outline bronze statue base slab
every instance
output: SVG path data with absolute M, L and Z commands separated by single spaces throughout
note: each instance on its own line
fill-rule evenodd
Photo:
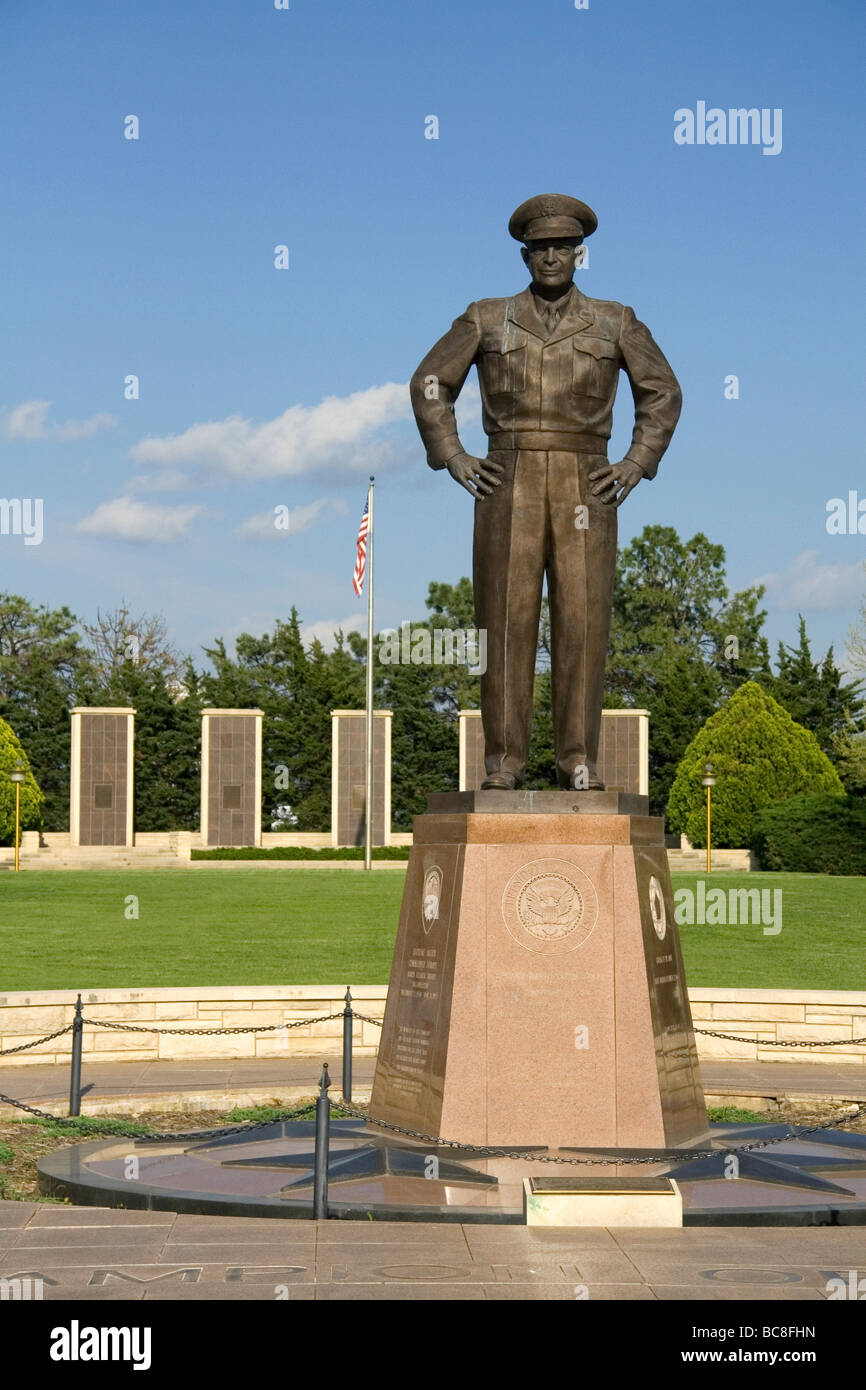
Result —
M 708 1131 L 660 818 L 618 812 L 609 798 L 627 799 L 621 793 L 460 793 L 480 809 L 450 809 L 454 793 L 430 799 L 443 809 L 416 818 L 369 1116 L 429 1135 L 473 1145 L 662 1147 L 702 1142 Z M 488 811 L 489 799 L 529 797 L 562 797 L 572 806 L 581 798 L 597 798 L 598 812 L 549 811 L 523 805 Z
M 513 791 L 494 789 L 430 794 L 427 800 L 428 813 L 457 813 L 482 812 L 504 814 L 575 814 L 627 814 L 645 816 L 649 815 L 649 800 L 646 796 L 618 791 L 519 790 Z

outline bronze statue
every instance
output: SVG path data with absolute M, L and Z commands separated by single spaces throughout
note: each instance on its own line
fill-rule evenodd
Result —
M 577 250 L 599 224 L 589 206 L 566 195 L 542 195 L 525 201 L 510 218 L 509 233 L 520 242 L 532 285 L 513 297 L 472 302 L 422 361 L 411 381 L 413 409 L 431 468 L 446 469 L 475 499 L 473 579 L 477 626 L 487 631 L 487 667 L 480 683 L 487 788 L 517 789 L 528 757 L 534 674 L 543 580 L 546 573 L 550 606 L 553 715 L 559 784 L 578 789 L 602 789 L 596 766 L 615 569 L 618 507 L 643 478 L 652 478 L 675 430 L 681 407 L 680 387 L 663 353 L 629 306 L 584 296 L 573 283 Z M 472 364 L 477 365 L 489 449 L 485 460 L 470 456 L 461 448 L 453 408 Z M 612 467 L 606 457 L 620 368 L 628 375 L 636 408 L 632 441 L 625 458 Z

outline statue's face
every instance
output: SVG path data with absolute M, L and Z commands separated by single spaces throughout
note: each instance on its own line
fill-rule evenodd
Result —
M 521 250 L 523 260 L 530 272 L 534 283 L 543 288 L 551 291 L 559 289 L 563 294 L 572 281 L 575 269 L 575 256 L 580 243 L 579 238 L 552 238 L 544 241 L 530 241 Z

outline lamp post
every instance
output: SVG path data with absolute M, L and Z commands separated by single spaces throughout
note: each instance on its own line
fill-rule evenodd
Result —
M 15 784 L 15 828 L 14 851 L 14 871 L 19 872 L 19 863 L 20 791 L 21 785 L 27 778 L 22 768 L 22 764 L 18 762 L 15 768 L 10 774 L 10 780 Z
M 702 780 L 701 785 L 706 788 L 707 808 L 707 873 L 711 872 L 711 787 L 716 784 L 716 778 L 712 775 L 713 769 L 713 764 L 708 761 L 705 765 L 705 775 Z

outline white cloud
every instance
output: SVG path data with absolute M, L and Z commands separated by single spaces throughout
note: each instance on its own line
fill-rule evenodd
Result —
M 857 601 L 863 590 L 863 568 L 860 561 L 849 563 L 823 564 L 818 561 L 818 550 L 801 552 L 785 570 L 760 576 L 755 582 L 766 586 L 768 599 L 783 611 L 827 610 L 844 608 Z
M 186 535 L 194 518 L 204 510 L 203 506 L 192 504 L 173 507 L 144 503 L 130 497 L 120 497 L 99 505 L 94 512 L 77 523 L 75 529 L 79 532 L 137 543 L 152 542 L 168 543 L 179 539 Z
M 282 524 L 282 512 L 280 516 L 281 526 L 277 527 L 276 522 L 278 518 L 276 508 L 249 517 L 236 529 L 236 533 L 246 540 L 280 540 L 307 530 L 315 523 L 323 509 L 331 504 L 328 499 L 321 498 L 305 505 L 288 509 L 288 528 Z M 345 506 L 336 509 L 344 511 Z
M 327 468 L 356 474 L 369 471 L 372 459 L 382 464 L 382 449 L 372 443 L 372 435 L 392 423 L 412 419 L 407 385 L 388 382 L 344 397 L 329 396 L 314 407 L 293 406 L 275 419 L 258 425 L 238 415 L 217 421 L 194 425 L 179 435 L 147 438 L 132 448 L 131 457 L 140 465 L 173 470 L 198 467 L 216 468 L 229 478 L 296 477 L 315 469 Z
M 175 492 L 182 491 L 188 488 L 190 484 L 189 476 L 181 470 L 165 468 L 156 474 L 138 474 L 133 476 L 126 485 L 129 493 L 146 492 Z
M 47 425 L 47 416 L 51 406 L 51 401 L 33 399 L 22 403 L 8 412 L 4 425 L 4 432 L 7 438 L 33 441 L 51 439 L 72 440 L 90 437 L 100 430 L 117 427 L 117 417 L 99 412 L 84 420 L 70 419 L 60 425 Z
M 341 620 L 322 620 L 301 624 L 301 635 L 305 646 L 309 646 L 314 640 L 319 640 L 326 650 L 331 650 L 335 645 L 337 631 L 341 630 L 345 635 L 352 631 L 366 631 L 366 598 L 358 600 L 359 612 Z

